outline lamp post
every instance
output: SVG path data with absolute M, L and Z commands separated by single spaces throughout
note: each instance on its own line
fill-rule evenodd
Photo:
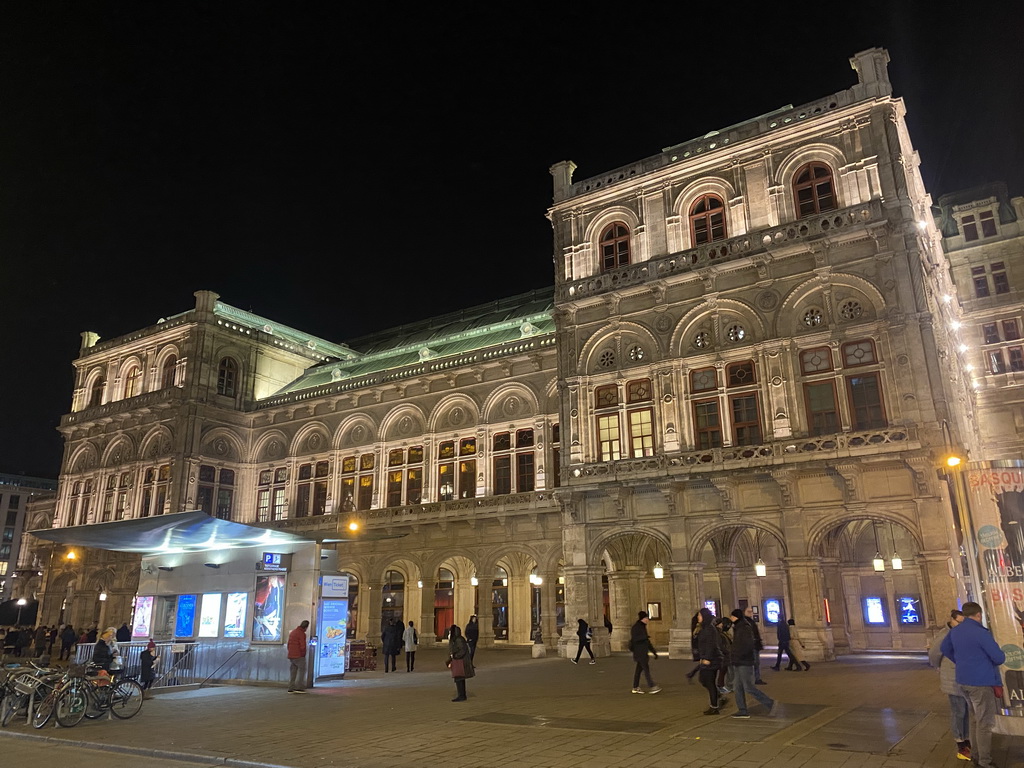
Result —
M 21 626 L 22 608 L 27 604 L 27 600 L 24 598 L 19 598 L 17 601 L 18 610 L 17 614 L 16 625 Z

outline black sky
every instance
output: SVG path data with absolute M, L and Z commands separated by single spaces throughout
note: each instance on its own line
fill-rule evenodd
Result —
M 402 11 L 397 4 L 290 3 L 6 2 L 0 9 L 0 322 L 5 375 L 0 380 L 0 471 L 56 477 L 60 462 L 59 416 L 69 408 L 80 330 L 114 337 L 191 307 L 195 289 L 215 289 L 224 301 L 335 341 L 552 283 L 548 166 L 572 158 L 582 179 L 784 105 L 804 103 L 855 83 L 848 56 L 875 45 L 889 48 L 895 92 L 907 101 L 909 123 L 932 196 L 999 178 L 1024 195 L 1022 59 L 1024 17 L 1016 3 L 969 11 L 962 4 L 891 2 L 885 4 L 772 4 L 749 12 L 671 3 L 600 12 L 593 3 L 537 10 L 506 4 L 449 4 Z

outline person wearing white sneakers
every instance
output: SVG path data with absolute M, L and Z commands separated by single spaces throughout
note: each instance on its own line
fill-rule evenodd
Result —
M 597 663 L 591 648 L 592 631 L 589 625 L 584 619 L 580 618 L 578 621 L 578 629 L 576 633 L 579 639 L 577 653 L 574 659 L 570 659 L 571 663 L 578 664 L 579 660 L 584 649 L 586 650 L 590 658 L 590 664 L 596 664 Z
M 640 611 L 638 615 L 638 619 L 631 628 L 631 636 L 629 648 L 636 663 L 633 681 L 632 693 L 637 694 L 645 693 L 640 687 L 640 681 L 641 671 L 645 676 L 649 687 L 647 693 L 655 694 L 661 691 L 661 687 L 656 684 L 651 675 L 648 655 L 658 658 L 656 650 L 650 640 L 647 630 L 647 624 L 649 620 L 648 612 Z

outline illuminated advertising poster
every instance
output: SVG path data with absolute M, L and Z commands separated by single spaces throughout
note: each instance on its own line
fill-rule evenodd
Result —
M 228 638 L 241 638 L 245 636 L 248 593 L 244 592 L 227 594 L 223 637 Z
M 972 462 L 961 472 L 966 501 L 968 521 L 977 551 L 988 626 L 1007 657 L 1000 670 L 1003 676 L 1003 714 L 1024 716 L 1024 561 L 1024 484 L 1024 461 L 1005 460 L 989 462 Z
M 198 636 L 202 638 L 215 638 L 219 636 L 220 614 L 222 595 L 219 593 L 209 593 L 202 596 Z
M 345 658 L 348 614 L 348 599 L 323 599 L 321 602 L 319 628 L 318 663 L 317 675 L 321 677 L 343 675 L 345 670 Z
M 773 625 L 777 625 L 782 617 L 782 607 L 781 600 L 774 598 L 768 598 L 764 604 L 764 619 L 766 624 Z
M 252 640 L 256 642 L 277 643 L 283 642 L 285 595 L 287 574 L 260 574 L 256 575 Z
M 197 595 L 179 595 L 177 605 L 175 627 L 175 637 L 182 638 L 192 638 L 195 634 L 195 624 L 197 601 Z
M 870 625 L 883 625 L 887 624 L 882 597 L 864 597 L 863 600 L 865 622 Z
M 149 638 L 151 635 L 151 624 L 154 600 L 154 596 L 140 596 L 136 598 L 135 611 L 133 622 L 132 637 Z

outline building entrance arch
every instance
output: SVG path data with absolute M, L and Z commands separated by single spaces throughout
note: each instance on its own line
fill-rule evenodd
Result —
M 596 558 L 603 565 L 602 583 L 590 588 L 600 588 L 604 610 L 612 625 L 611 646 L 612 651 L 628 651 L 631 626 L 636 622 L 639 611 L 646 611 L 650 616 L 648 632 L 655 647 L 667 648 L 670 631 L 674 623 L 676 601 L 672 577 L 668 576 L 668 564 L 672 560 L 670 546 L 665 538 L 653 532 L 631 531 L 613 534 L 599 543 Z

